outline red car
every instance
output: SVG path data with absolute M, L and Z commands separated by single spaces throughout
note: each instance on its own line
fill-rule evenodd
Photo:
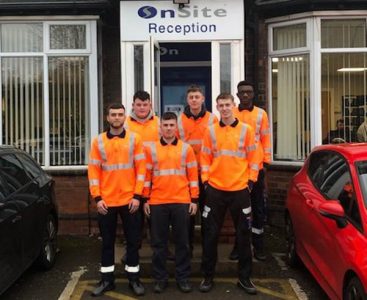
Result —
M 303 167 L 293 178 L 289 187 L 286 203 L 286 218 L 287 254 L 288 261 L 291 266 L 296 266 L 300 259 L 331 299 L 367 299 L 366 293 L 367 287 L 367 150 L 367 144 L 336 144 L 316 147 L 306 160 Z

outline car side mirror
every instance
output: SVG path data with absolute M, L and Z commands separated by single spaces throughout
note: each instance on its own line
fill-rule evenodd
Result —
M 330 219 L 335 220 L 336 224 L 337 224 L 338 228 L 343 228 L 347 226 L 347 218 L 346 220 L 345 212 L 343 208 L 338 200 L 329 200 L 324 203 L 320 205 L 319 210 L 320 214 L 325 217 Z

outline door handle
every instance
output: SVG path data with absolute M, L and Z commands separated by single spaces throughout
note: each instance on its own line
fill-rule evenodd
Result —
M 22 216 L 21 215 L 17 215 L 12 221 L 12 223 L 15 223 L 21 220 L 22 218 Z

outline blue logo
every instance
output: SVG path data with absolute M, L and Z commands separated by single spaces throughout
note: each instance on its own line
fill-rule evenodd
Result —
M 143 18 L 145 19 L 149 19 L 155 17 L 157 14 L 157 9 L 155 7 L 149 6 L 142 6 L 138 11 L 138 15 Z

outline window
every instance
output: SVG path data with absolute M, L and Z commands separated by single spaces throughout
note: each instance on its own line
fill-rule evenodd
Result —
M 10 187 L 12 192 L 17 190 L 21 188 L 32 180 L 26 173 L 22 165 L 18 159 L 13 155 L 4 155 L 0 157 L 0 171 L 8 185 Z
M 298 24 L 291 24 L 272 28 L 272 38 L 273 42 L 271 52 L 275 54 L 271 59 L 271 76 L 273 135 L 273 150 L 274 160 L 296 161 L 304 159 L 311 149 L 310 130 L 310 73 L 309 54 L 305 54 L 303 50 L 298 55 L 295 49 L 305 49 L 307 46 L 307 24 L 303 22 Z
M 223 92 L 230 92 L 231 90 L 231 44 L 229 43 L 220 43 L 220 91 Z
M 340 155 L 334 152 L 327 151 L 323 151 L 312 154 L 310 158 L 310 163 L 308 173 L 313 183 L 324 196 L 327 199 L 334 200 L 338 200 L 343 207 L 346 215 L 353 224 L 359 228 L 362 228 L 361 223 L 361 219 L 359 211 L 353 183 L 350 173 L 347 161 Z
M 0 23 L 0 36 L 1 102 L 2 110 L 0 123 L 2 144 L 9 144 L 14 145 L 28 152 L 39 163 L 47 167 L 52 166 L 86 165 L 87 161 L 91 132 L 90 120 L 91 110 L 96 106 L 98 94 L 96 84 L 90 82 L 97 82 L 96 57 L 95 48 L 90 45 L 91 41 L 89 37 L 92 29 L 95 36 L 95 21 L 67 21 L 45 22 L 9 23 Z M 89 72 L 92 64 L 94 73 Z
M 324 17 L 320 16 L 312 16 L 290 21 L 293 17 L 287 16 L 287 21 L 273 23 L 269 25 L 269 61 L 271 73 L 269 72 L 273 137 L 273 157 L 274 161 L 291 162 L 302 162 L 314 146 L 329 143 L 356 142 L 367 141 L 367 122 L 363 123 L 367 117 L 367 11 L 358 16 L 346 19 L 342 12 L 337 16 L 328 15 Z
M 43 172 L 31 158 L 24 154 L 16 154 L 16 157 L 20 160 L 22 165 L 27 172 L 32 178 L 36 178 L 40 176 Z

